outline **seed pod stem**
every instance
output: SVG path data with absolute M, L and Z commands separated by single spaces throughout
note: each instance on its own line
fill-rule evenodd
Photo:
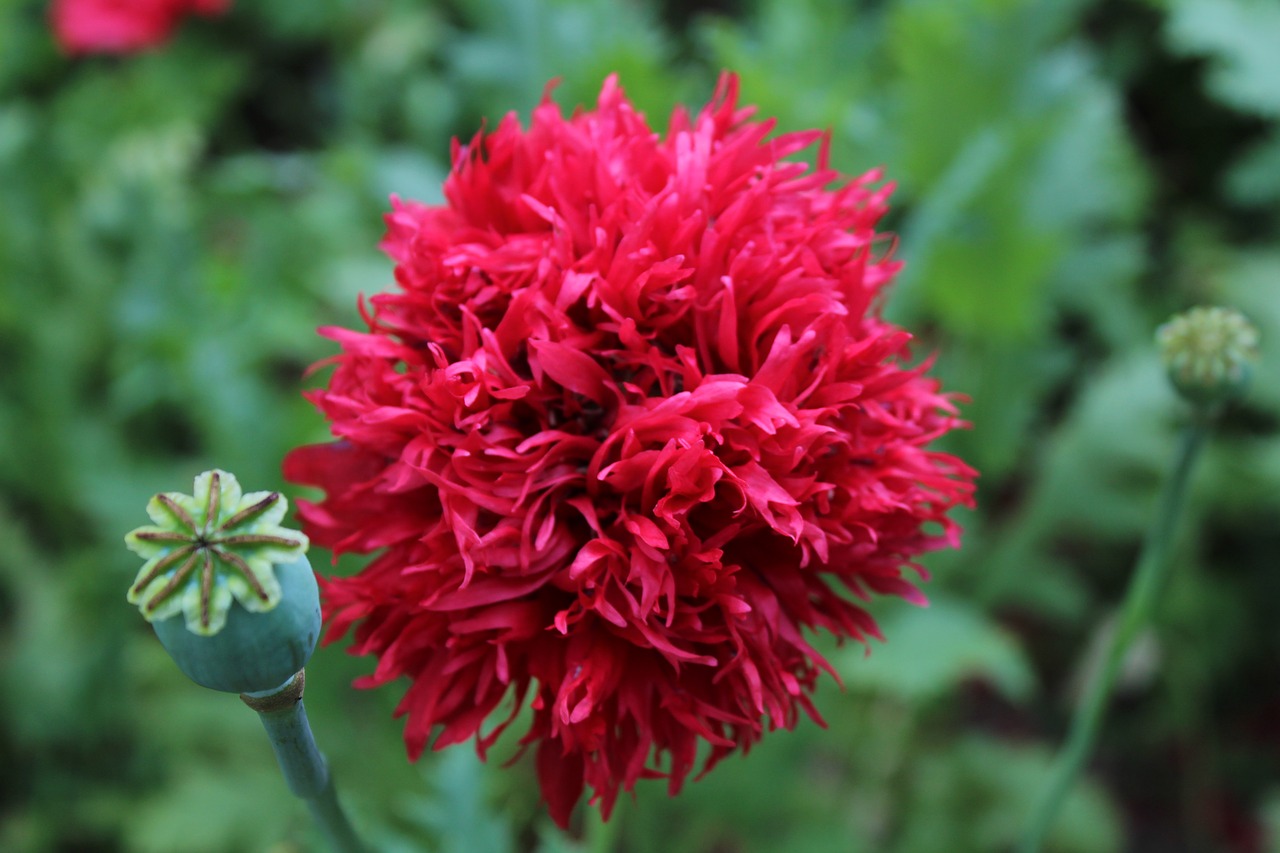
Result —
M 242 694 L 241 699 L 259 714 L 283 774 L 291 792 L 306 803 L 314 818 L 337 853 L 363 853 L 364 849 L 338 800 L 326 760 L 317 746 L 308 721 L 302 697 L 305 680 L 304 671 L 299 671 L 296 676 L 277 691 L 265 694 Z

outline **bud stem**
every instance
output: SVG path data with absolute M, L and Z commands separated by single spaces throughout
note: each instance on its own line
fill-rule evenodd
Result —
M 324 758 L 318 749 L 309 725 L 302 698 L 305 673 L 301 671 L 277 691 L 265 695 L 241 694 L 242 701 L 258 712 L 290 791 L 305 802 L 336 853 L 363 853 L 364 849 L 337 799 L 332 777 Z
M 1182 432 L 1172 475 L 1165 485 L 1155 519 L 1148 531 L 1124 601 L 1117 626 L 1111 637 L 1102 663 L 1092 674 L 1083 697 L 1074 714 L 1068 738 L 1058 755 L 1052 776 L 1044 789 L 1019 848 L 1019 853 L 1036 853 L 1092 749 L 1111 692 L 1129 647 L 1148 622 L 1167 569 L 1169 551 L 1183 504 L 1191 470 L 1211 428 L 1211 419 L 1198 411 Z

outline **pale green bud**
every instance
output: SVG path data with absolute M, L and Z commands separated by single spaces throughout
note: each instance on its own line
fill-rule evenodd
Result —
M 1156 337 L 1166 369 L 1173 384 L 1183 397 L 1196 406 L 1215 407 L 1243 395 L 1251 378 L 1259 341 L 1259 332 L 1243 315 L 1232 309 L 1217 307 L 1196 307 L 1172 318 L 1158 329 Z

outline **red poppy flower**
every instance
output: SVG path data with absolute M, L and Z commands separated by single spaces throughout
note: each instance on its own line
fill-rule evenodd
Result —
M 139 51 L 165 42 L 181 17 L 191 13 L 209 16 L 221 14 L 230 7 L 231 0 L 54 0 L 51 9 L 51 19 L 55 36 L 60 46 L 70 54 L 97 53 L 127 53 Z
M 706 741 L 705 767 L 814 711 L 808 696 L 826 663 L 804 637 L 807 628 L 861 641 L 879 632 L 858 601 L 876 592 L 924 600 L 905 572 L 921 552 L 958 539 L 947 509 L 971 502 L 973 470 L 927 445 L 959 423 L 936 382 L 906 363 L 908 334 L 879 318 L 877 305 L 896 268 L 874 229 L 890 191 L 874 172 L 846 181 L 828 167 L 823 133 L 778 134 L 736 105 L 737 79 L 728 75 L 696 118 L 676 110 L 665 138 L 653 133 L 610 77 L 594 110 L 567 117 L 546 97 L 526 130 L 513 115 L 454 150 L 441 208 L 394 199 L 382 248 L 395 260 L 398 289 L 361 305 L 369 331 L 321 330 L 343 347 L 328 388 L 308 395 L 332 423 L 337 442 L 296 449 L 285 460 L 286 477 L 326 491 L 320 503 L 298 502 L 308 536 L 335 551 L 382 552 L 358 575 L 323 582 L 328 641 L 354 631 L 353 652 L 379 658 L 366 687 L 407 675 L 412 682 L 400 705 L 410 757 L 476 736 L 481 756 L 529 699 L 537 770 L 552 817 L 563 826 L 587 783 L 607 817 L 619 791 L 646 777 L 664 777 L 678 791 Z M 789 158 L 819 142 L 815 169 Z M 481 724 L 505 702 L 506 715 L 486 732 Z

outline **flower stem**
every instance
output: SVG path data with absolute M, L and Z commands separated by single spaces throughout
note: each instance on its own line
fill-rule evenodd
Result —
M 1092 749 L 1110 694 L 1129 647 L 1150 618 L 1156 597 L 1166 573 L 1169 550 L 1183 503 L 1191 469 L 1210 430 L 1212 419 L 1198 412 L 1182 432 L 1172 475 L 1165 485 L 1154 522 L 1147 532 L 1139 559 L 1128 588 L 1116 629 L 1112 634 L 1101 665 L 1093 672 L 1084 696 L 1073 717 L 1067 741 L 1060 751 L 1051 778 L 1044 789 L 1019 848 L 1019 853 L 1036 853 Z
M 363 853 L 364 849 L 337 799 L 332 778 L 323 755 L 319 752 L 309 725 L 302 699 L 305 674 L 301 671 L 279 690 L 264 694 L 242 694 L 241 699 L 258 713 L 266 731 L 285 779 L 292 793 L 305 801 L 314 818 L 337 853 Z

